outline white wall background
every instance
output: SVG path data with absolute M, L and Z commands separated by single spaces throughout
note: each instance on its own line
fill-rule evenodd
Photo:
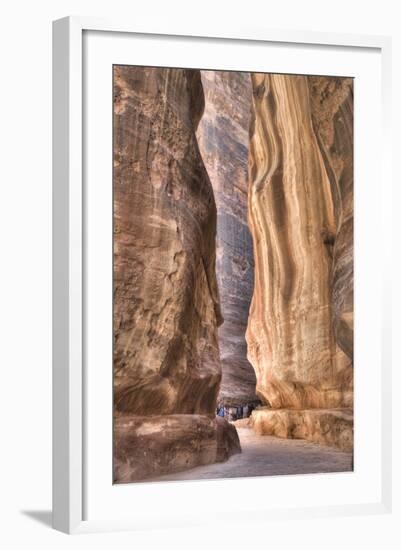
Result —
M 2 378 L 0 389 L 1 427 L 0 476 L 0 545 L 4 548 L 85 548 L 92 546 L 99 550 L 113 546 L 134 548 L 218 548 L 223 546 L 236 549 L 267 548 L 349 549 L 356 548 L 399 548 L 401 537 L 391 516 L 266 523 L 263 527 L 242 526 L 237 516 L 232 526 L 222 525 L 220 529 L 194 529 L 77 536 L 71 537 L 52 531 L 46 524 L 50 522 L 51 492 L 51 169 L 51 20 L 68 15 L 115 16 L 150 21 L 155 17 L 166 24 L 178 17 L 183 21 L 195 18 L 198 24 L 226 24 L 278 28 L 393 35 L 394 158 L 398 159 L 401 149 L 398 129 L 401 125 L 400 108 L 401 86 L 401 17 L 397 0 L 374 2 L 355 0 L 281 0 L 274 2 L 267 0 L 204 0 L 200 1 L 158 0 L 56 0 L 16 0 L 2 5 L 0 112 L 1 144 L 0 183 L 1 187 L 0 214 L 2 253 L 0 294 L 1 324 L 0 362 Z M 394 282 L 399 281 L 400 191 L 394 187 L 394 257 Z M 400 387 L 400 355 L 397 344 L 401 326 L 394 313 L 394 388 Z M 394 288 L 394 312 L 400 309 L 400 288 Z M 401 464 L 400 439 L 394 440 L 395 460 Z M 399 401 L 395 392 L 395 418 L 401 418 Z M 210 506 L 231 506 L 235 518 L 235 503 L 214 503 Z M 395 509 L 400 511 L 399 490 L 396 494 Z M 395 471 L 395 486 L 400 488 L 400 475 Z M 395 422 L 394 435 L 401 432 Z M 400 180 L 398 169 L 393 182 Z

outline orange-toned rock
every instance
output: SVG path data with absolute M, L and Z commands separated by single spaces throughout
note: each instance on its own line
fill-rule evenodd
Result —
M 338 448 L 343 451 L 350 452 L 353 450 L 353 417 L 352 410 L 342 409 L 313 409 L 303 410 L 259 408 L 252 413 L 251 424 L 256 433 L 263 435 L 271 435 L 283 438 L 300 439 L 304 439 L 316 443 Z
M 332 158 L 329 149 L 323 159 L 322 142 L 314 130 L 325 114 L 333 127 L 333 94 L 339 93 L 338 105 L 347 97 L 350 81 L 344 88 L 328 87 L 326 94 L 331 96 L 330 107 L 318 113 L 311 98 L 308 76 L 253 74 L 252 78 L 253 86 L 253 121 L 251 130 L 249 216 L 255 251 L 255 286 L 247 334 L 249 358 L 256 371 L 258 396 L 273 408 L 351 408 L 353 399 L 353 378 L 352 359 L 343 350 L 346 344 L 339 346 L 333 318 L 343 320 L 349 304 L 348 293 L 353 280 L 337 280 L 341 262 L 349 261 L 350 241 L 341 237 L 343 213 L 353 210 L 349 195 L 344 192 L 344 201 L 339 201 L 334 195 L 336 172 L 330 168 L 344 156 L 344 167 L 353 153 L 346 138 L 344 145 L 346 154 L 338 150 L 339 159 Z M 341 296 L 347 305 L 344 311 L 341 305 Z M 337 246 L 337 237 L 343 244 Z M 335 308 L 342 313 L 334 314 Z

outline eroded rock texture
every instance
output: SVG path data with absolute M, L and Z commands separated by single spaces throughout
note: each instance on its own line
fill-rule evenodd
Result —
M 252 240 L 247 221 L 249 128 L 252 87 L 249 73 L 217 71 L 200 71 L 205 95 L 205 111 L 198 127 L 197 135 L 201 153 L 213 187 L 217 208 L 217 274 L 221 306 L 224 322 L 219 329 L 219 341 L 222 366 L 222 380 L 219 397 L 219 403 L 230 405 L 241 404 L 256 400 L 255 389 L 256 380 L 254 369 L 247 359 L 247 347 L 245 337 L 249 310 L 253 289 L 253 257 Z
M 195 134 L 204 105 L 200 73 L 194 70 L 115 66 L 114 71 L 114 381 L 115 437 L 123 449 L 120 430 L 126 430 L 127 422 L 134 422 L 133 416 L 158 416 L 153 437 L 158 438 L 170 415 L 192 415 L 198 440 L 208 439 L 215 428 L 207 419 L 199 421 L 199 415 L 214 415 L 221 377 L 217 332 L 221 319 L 215 267 L 216 208 L 211 185 L 200 154 Z M 186 439 L 186 433 L 191 430 L 191 417 L 186 416 L 180 433 L 180 418 L 174 420 L 175 440 Z M 116 475 L 125 468 L 116 461 Z M 171 452 L 165 460 L 171 462 Z
M 336 233 L 333 249 L 332 280 L 332 313 L 336 342 L 350 359 L 353 360 L 353 91 L 352 80 L 344 78 L 308 77 L 311 103 L 312 122 L 330 183 L 336 224 Z
M 225 461 L 233 454 L 241 452 L 239 440 L 235 427 L 219 417 L 213 418 L 201 415 L 170 415 L 145 417 L 131 416 L 123 416 L 116 419 L 115 434 L 115 478 L 122 483 L 136 481 L 169 473 L 179 472 L 196 466 Z
M 353 452 L 353 417 L 352 410 L 346 409 L 309 409 L 305 410 L 260 408 L 254 411 L 248 422 L 249 426 L 253 428 L 255 432 L 261 435 L 270 435 L 282 438 L 297 439 L 305 439 L 313 442 L 338 448 L 346 452 Z
M 197 146 L 195 128 L 202 112 L 200 72 L 128 67 L 115 67 L 115 112 L 114 227 L 114 320 L 115 348 L 114 361 L 115 403 L 119 411 L 135 414 L 211 413 L 221 378 L 216 327 L 220 321 L 219 303 L 215 273 L 215 247 L 216 213 L 212 189 Z
M 253 74 L 253 119 L 251 127 L 249 216 L 255 251 L 255 286 L 247 334 L 249 358 L 256 371 L 258 396 L 274 409 L 318 409 L 353 408 L 352 335 L 352 80 L 340 78 Z

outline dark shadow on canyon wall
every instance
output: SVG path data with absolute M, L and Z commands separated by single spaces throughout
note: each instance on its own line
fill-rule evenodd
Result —
M 247 358 L 247 347 L 245 336 L 254 284 L 254 266 L 252 238 L 248 225 L 248 175 L 249 131 L 252 96 L 252 85 L 249 73 L 218 71 L 200 71 L 205 95 L 205 109 L 197 130 L 197 136 L 201 154 L 213 188 L 217 210 L 216 271 L 220 297 L 221 310 L 224 321 L 219 328 L 219 344 L 222 369 L 222 379 L 218 400 L 219 405 L 234 406 L 256 401 L 255 387 L 256 383 L 255 371 Z

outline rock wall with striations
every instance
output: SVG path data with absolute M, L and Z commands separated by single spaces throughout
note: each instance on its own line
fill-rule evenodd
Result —
M 221 377 L 217 329 L 222 320 L 215 271 L 216 208 L 211 185 L 200 154 L 195 134 L 204 106 L 203 90 L 199 71 L 193 70 L 115 66 L 114 71 L 114 393 L 115 481 L 131 481 L 163 471 L 175 471 L 180 461 L 174 462 L 174 452 L 195 428 L 197 435 L 197 448 L 208 447 L 207 460 L 216 461 L 221 440 L 236 441 L 229 449 L 228 454 L 240 450 L 234 427 L 226 423 L 218 428 L 214 414 Z M 143 468 L 129 468 L 131 450 L 136 445 L 141 449 L 144 433 L 153 443 L 142 458 Z M 159 462 L 160 440 L 171 436 L 170 452 L 165 454 L 163 469 Z M 142 429 L 136 418 L 154 416 L 151 429 Z M 210 450 L 211 433 L 219 443 L 214 454 Z M 131 425 L 130 435 L 125 437 L 127 425 Z
M 218 71 L 200 71 L 205 95 L 205 110 L 198 127 L 197 136 L 202 157 L 213 187 L 217 208 L 217 275 L 222 313 L 225 322 L 219 327 L 219 342 L 222 367 L 222 381 L 218 400 L 220 404 L 231 405 L 242 404 L 256 400 L 255 389 L 256 382 L 254 369 L 247 359 L 247 346 L 245 338 L 249 310 L 253 289 L 253 271 L 254 267 L 252 239 L 247 222 L 249 133 L 250 111 L 252 96 L 252 86 L 249 73 Z
M 330 183 L 336 224 L 336 233 L 333 245 L 332 284 L 332 312 L 336 342 L 352 362 L 353 358 L 353 83 L 352 79 L 343 78 L 311 77 L 308 80 L 310 94 L 312 119 L 314 129 Z
M 333 409 L 347 409 L 347 422 L 353 402 L 352 329 L 352 80 L 340 78 L 253 74 L 253 115 L 250 134 L 250 173 L 249 218 L 255 246 L 255 286 L 247 332 L 248 356 L 256 371 L 258 396 L 271 408 L 257 412 L 260 432 L 275 434 L 273 424 L 278 425 L 276 411 L 288 409 L 323 409 L 326 416 Z M 294 428 L 306 416 L 283 413 L 281 418 L 290 418 Z

